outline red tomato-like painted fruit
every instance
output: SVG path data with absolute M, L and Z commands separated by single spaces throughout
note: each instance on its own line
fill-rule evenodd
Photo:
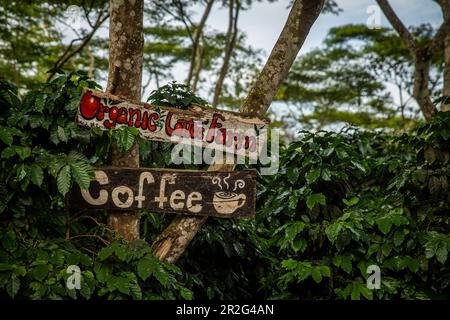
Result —
M 87 92 L 83 97 L 81 101 L 80 106 L 81 115 L 86 119 L 93 119 L 96 115 L 98 111 L 100 104 L 100 99 L 97 97 L 92 96 L 92 92 Z

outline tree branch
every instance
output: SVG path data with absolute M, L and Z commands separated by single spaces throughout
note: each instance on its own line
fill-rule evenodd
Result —
M 394 11 L 387 0 L 377 0 L 378 4 L 384 13 L 386 17 L 402 39 L 405 43 L 412 57 L 415 58 L 418 49 L 417 44 L 415 40 L 412 35 L 407 28 L 399 18 Z
M 434 56 L 438 48 L 443 44 L 446 37 L 450 32 L 450 4 L 448 0 L 439 0 L 439 4 L 440 4 L 443 15 L 444 20 L 432 40 L 427 49 L 427 52 L 430 57 Z
M 236 8 L 233 16 L 233 12 L 234 2 L 235 1 L 231 0 L 230 4 L 229 17 L 229 23 L 226 40 L 226 45 L 224 59 L 219 75 L 219 77 L 216 83 L 212 105 L 214 109 L 218 104 L 226 74 L 228 70 L 228 66 L 232 55 L 238 31 L 237 27 L 238 15 L 239 17 L 240 4 L 238 0 L 236 0 Z
M 200 21 L 197 27 L 194 40 L 192 47 L 192 50 L 190 66 L 188 75 L 187 82 L 189 85 L 191 84 L 194 68 L 195 63 L 198 52 L 198 48 L 201 36 L 208 17 L 209 15 L 214 2 L 214 0 L 208 0 L 207 4 L 204 11 Z
M 53 68 L 60 68 L 69 60 L 75 55 L 83 50 L 85 46 L 89 43 L 93 36 L 106 19 L 110 16 L 108 12 L 103 18 L 104 11 L 102 10 L 99 14 L 93 28 L 90 33 L 89 33 L 83 38 L 78 38 L 71 41 L 71 42 L 64 52 L 60 57 L 55 63 Z M 74 43 L 81 40 L 83 41 L 81 43 L 75 50 L 71 51 Z M 52 71 L 47 78 L 47 82 L 51 80 L 56 72 Z

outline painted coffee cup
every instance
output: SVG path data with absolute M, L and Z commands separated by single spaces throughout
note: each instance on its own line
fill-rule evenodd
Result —
M 245 204 L 246 198 L 246 194 L 238 194 L 234 192 L 227 192 L 221 191 L 214 194 L 213 200 L 213 204 L 216 211 L 221 214 L 231 214 L 239 208 Z

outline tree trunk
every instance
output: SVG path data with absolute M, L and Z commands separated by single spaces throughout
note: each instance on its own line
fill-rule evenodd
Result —
M 109 68 L 107 92 L 132 100 L 139 101 L 141 97 L 141 89 L 144 39 L 143 34 L 143 0 L 110 0 L 109 52 Z M 139 238 L 139 214 L 132 212 L 108 212 L 108 226 L 129 241 Z M 139 167 L 139 147 L 136 142 L 131 149 L 125 153 L 120 153 L 115 145 L 112 146 L 112 166 Z
M 426 120 L 430 120 L 436 113 L 436 109 L 432 102 L 430 97 L 429 84 L 429 79 L 430 59 L 422 57 L 422 54 L 418 52 L 414 62 L 415 67 L 415 71 L 413 89 L 413 96 L 417 102 Z
M 443 90 L 443 95 L 449 97 L 450 97 L 450 35 L 447 35 L 447 36 L 444 43 L 444 71 Z M 442 104 L 441 109 L 441 111 L 446 111 L 444 112 L 450 111 L 450 103 L 446 104 Z
M 204 11 L 198 26 L 196 30 L 194 41 L 192 45 L 192 52 L 187 84 L 191 86 L 191 83 L 194 72 L 198 67 L 198 61 L 201 61 L 198 57 L 200 51 L 199 49 L 201 37 L 203 33 L 203 30 L 212 7 L 215 0 L 208 0 Z
M 237 24 L 240 7 L 240 4 L 238 0 L 236 2 L 236 9 L 233 15 L 234 5 L 234 0 L 230 0 L 229 17 L 229 24 L 226 37 L 226 43 L 224 59 L 215 87 L 212 105 L 213 109 L 217 107 L 222 90 L 224 80 L 226 75 L 228 71 L 229 62 L 231 58 L 236 40 L 237 34 L 238 33 Z
M 202 36 L 202 44 L 200 44 L 197 48 L 198 54 L 197 52 L 195 60 L 196 59 L 194 71 L 191 88 L 193 93 L 195 94 L 197 90 L 198 84 L 200 77 L 200 73 L 202 69 L 203 60 L 204 56 L 204 40 Z
M 264 68 L 257 81 L 249 93 L 256 92 L 264 93 L 265 99 L 263 104 L 253 100 L 259 97 L 247 98 L 240 110 L 243 113 L 264 114 L 267 110 L 277 91 L 281 81 L 270 81 L 271 86 L 267 86 L 266 81 L 271 79 L 268 74 L 270 71 L 284 73 L 283 77 L 275 73 L 271 74 L 273 78 L 284 79 L 304 41 L 312 25 L 319 15 L 324 2 L 324 0 L 296 0 L 290 12 L 289 17 L 279 38 Z M 180 217 L 174 219 L 162 234 L 157 238 L 152 247 L 155 255 L 162 261 L 175 262 L 186 249 L 190 242 L 208 218 L 204 217 Z M 214 164 L 209 167 L 208 171 L 232 170 L 235 165 L 223 164 Z M 276 64 L 281 64 L 282 68 L 278 68 Z M 283 52 L 283 50 L 289 50 L 292 52 Z
M 295 1 L 289 14 L 288 19 L 256 83 L 251 90 L 244 103 L 247 112 L 261 116 L 266 112 L 272 101 L 280 85 L 287 75 L 289 70 L 305 40 L 309 32 L 311 27 L 317 18 L 323 6 L 324 0 L 307 0 L 303 1 Z

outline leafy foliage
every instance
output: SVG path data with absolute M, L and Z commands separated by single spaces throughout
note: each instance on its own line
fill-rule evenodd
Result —
M 181 109 L 186 109 L 191 108 L 192 104 L 196 104 L 206 106 L 209 104 L 204 100 L 197 96 L 191 91 L 187 85 L 181 84 L 176 83 L 176 80 L 167 84 L 152 92 L 147 101 L 157 105 L 168 106 Z
M 261 282 L 266 291 L 272 290 L 272 297 L 294 298 L 385 299 L 400 298 L 413 299 L 448 298 L 450 269 L 447 258 L 448 253 L 449 197 L 448 191 L 450 114 L 441 112 L 433 122 L 422 126 L 413 133 L 396 136 L 384 135 L 366 131 L 355 130 L 349 134 L 322 132 L 315 134 L 305 132 L 301 141 L 292 143 L 283 150 L 281 156 L 282 161 L 280 174 L 263 180 L 260 185 L 258 220 L 271 255 L 271 262 Z M 365 281 L 369 275 L 366 270 L 369 265 L 378 265 L 381 269 L 381 289 L 374 291 L 367 289 Z M 320 271 L 319 267 L 327 267 L 326 276 Z

